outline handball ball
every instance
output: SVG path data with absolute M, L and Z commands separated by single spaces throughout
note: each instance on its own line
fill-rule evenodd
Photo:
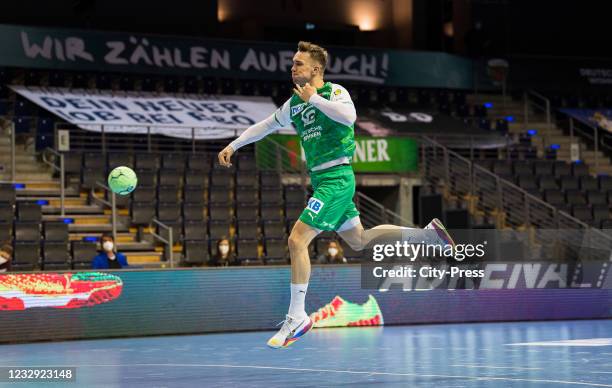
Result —
M 128 195 L 136 188 L 137 184 L 137 177 L 135 173 L 131 168 L 124 166 L 119 166 L 111 171 L 108 177 L 108 183 L 111 190 L 115 193 L 121 195 Z

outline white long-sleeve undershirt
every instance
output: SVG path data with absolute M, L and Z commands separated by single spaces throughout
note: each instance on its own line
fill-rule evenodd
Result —
M 309 103 L 331 119 L 343 125 L 353 125 L 356 119 L 356 111 L 353 103 L 347 91 L 339 85 L 334 85 L 332 92 L 332 98 L 328 100 L 316 94 L 312 95 L 307 103 Z M 262 139 L 269 134 L 283 127 L 287 127 L 291 124 L 290 107 L 290 98 L 276 112 L 267 118 L 249 127 L 236 139 L 229 144 L 234 151 L 244 146 Z M 340 92 L 335 93 L 336 89 L 340 89 Z

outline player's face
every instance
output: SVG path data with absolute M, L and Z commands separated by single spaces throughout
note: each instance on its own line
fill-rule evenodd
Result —
M 293 65 L 291 69 L 292 75 L 292 79 L 295 84 L 302 86 L 306 83 L 311 83 L 312 79 L 318 74 L 319 66 L 312 59 L 309 53 L 303 52 L 298 51 L 293 58 Z

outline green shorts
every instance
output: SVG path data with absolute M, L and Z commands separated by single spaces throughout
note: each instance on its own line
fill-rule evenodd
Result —
M 325 231 L 336 231 L 347 221 L 360 215 L 353 201 L 353 197 L 355 192 L 355 178 L 352 166 L 348 165 L 340 165 L 319 171 L 312 171 L 310 175 L 314 193 L 309 199 L 306 207 L 301 214 L 299 220 L 317 229 Z

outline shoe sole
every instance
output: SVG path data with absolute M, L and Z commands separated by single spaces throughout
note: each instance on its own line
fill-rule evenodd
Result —
M 311 318 L 310 321 L 300 332 L 291 338 L 286 340 L 285 340 L 284 344 L 283 344 L 279 346 L 273 346 L 268 343 L 267 346 L 274 349 L 285 348 L 289 347 L 291 345 L 306 334 L 311 330 L 313 326 L 313 322 Z
M 431 222 L 439 237 L 444 240 L 447 245 L 451 245 L 453 248 L 456 245 L 454 241 L 444 226 L 439 219 L 435 218 L 434 218 Z

